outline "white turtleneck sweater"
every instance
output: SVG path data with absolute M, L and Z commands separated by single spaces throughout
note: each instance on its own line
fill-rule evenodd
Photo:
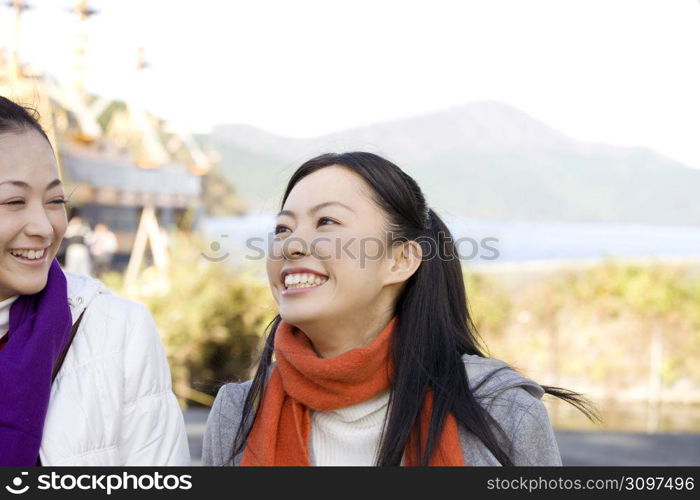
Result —
M 9 315 L 11 306 L 14 301 L 20 296 L 15 296 L 0 302 L 0 338 L 5 336 L 9 329 Z
M 375 465 L 379 442 L 389 402 L 389 390 L 378 396 L 358 404 L 340 409 L 326 412 L 311 411 L 311 448 L 310 453 L 313 464 L 317 466 L 370 466 Z

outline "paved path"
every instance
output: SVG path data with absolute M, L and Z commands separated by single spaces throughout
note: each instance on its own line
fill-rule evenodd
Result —
M 700 434 L 661 434 L 561 431 L 555 431 L 564 465 L 603 466 L 696 465 L 700 465 Z M 194 465 L 201 465 L 202 437 L 208 413 L 207 409 L 196 408 L 184 412 L 186 421 L 191 453 Z
M 564 465 L 603 466 L 617 465 L 634 466 L 667 465 L 675 466 L 700 465 L 700 434 L 660 434 L 570 431 L 555 431 L 558 441 Z

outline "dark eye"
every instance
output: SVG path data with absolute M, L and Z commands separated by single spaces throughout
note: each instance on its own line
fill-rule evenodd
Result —
M 5 203 L 7 205 L 23 205 L 24 203 L 24 201 L 22 200 L 15 200 Z
M 280 230 L 283 229 L 289 229 L 286 226 L 282 225 L 277 225 L 275 228 L 274 235 L 279 234 Z
M 336 223 L 337 223 L 336 221 L 327 217 L 321 217 L 319 220 L 319 222 L 324 221 L 324 220 L 329 221 L 335 224 Z M 325 225 L 324 223 L 323 225 Z
M 53 204 L 62 205 L 63 205 L 67 204 L 67 200 L 63 199 L 57 199 L 50 202 Z

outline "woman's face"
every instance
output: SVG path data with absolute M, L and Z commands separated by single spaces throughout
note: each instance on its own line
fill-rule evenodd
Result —
M 64 193 L 59 177 L 54 154 L 50 145 L 42 135 L 32 129 L 0 133 L 0 301 L 15 295 L 36 294 L 45 287 L 50 265 L 57 253 L 67 226 Z
M 341 324 L 351 322 L 347 329 L 358 331 L 371 323 L 373 317 L 390 318 L 397 290 L 395 284 L 408 278 L 410 273 L 397 272 L 386 249 L 386 223 L 384 213 L 370 198 L 370 188 L 359 175 L 343 167 L 336 165 L 320 169 L 299 181 L 290 193 L 276 222 L 275 235 L 267 261 L 267 272 L 272 293 L 278 305 L 282 319 L 307 331 L 303 325 L 339 328 Z M 294 272 L 294 268 L 307 268 L 310 272 Z M 285 287 L 285 280 L 292 280 L 291 287 Z

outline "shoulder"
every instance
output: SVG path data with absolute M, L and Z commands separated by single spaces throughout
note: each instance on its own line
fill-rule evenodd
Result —
M 207 420 L 204 435 L 202 465 L 218 466 L 239 465 L 242 458 L 242 453 L 231 458 L 234 441 L 241 421 L 246 398 L 252 386 L 253 379 L 238 383 L 227 383 L 220 387 Z M 266 375 L 269 379 L 275 365 L 274 361 L 268 368 Z
M 233 465 L 234 461 L 231 456 L 236 433 L 242 417 L 242 411 L 245 400 L 252 383 L 252 379 L 242 383 L 229 383 L 224 385 L 219 389 L 213 405 L 208 417 L 204 434 L 202 462 L 205 466 L 216 466 Z
M 144 329 L 151 326 L 153 319 L 149 310 L 144 304 L 122 297 L 110 294 L 100 294 L 93 299 L 86 308 L 85 319 L 89 318 L 94 322 L 98 321 L 103 324 L 105 328 L 113 332 L 122 331 L 126 334 L 133 333 Z
M 526 415 L 534 409 L 539 407 L 538 403 L 544 408 L 541 399 L 545 392 L 541 385 L 533 380 L 522 375 L 510 365 L 502 360 L 474 355 L 463 355 L 462 359 L 465 366 L 470 388 L 476 399 L 493 415 L 499 416 L 503 415 L 508 421 L 512 420 L 515 425 Z
M 69 302 L 74 323 L 82 316 L 81 323 L 70 350 L 65 365 L 82 365 L 93 360 L 126 372 L 143 372 L 142 380 L 148 380 L 147 374 L 162 380 L 165 385 L 167 363 L 159 332 L 150 312 L 146 306 L 135 301 L 112 294 L 100 281 L 82 274 L 66 272 Z
M 220 387 L 210 413 L 210 419 L 214 416 L 216 421 L 211 424 L 228 426 L 229 424 L 237 427 L 240 420 L 244 403 L 251 386 L 252 380 L 240 383 L 228 383 Z
M 82 314 L 81 327 L 81 332 L 95 338 L 101 335 L 108 336 L 111 341 L 127 341 L 129 336 L 142 337 L 144 332 L 148 333 L 154 326 L 151 314 L 146 306 L 135 301 L 115 295 L 99 280 L 83 274 L 64 271 L 67 281 L 69 303 L 74 323 Z
M 545 392 L 541 385 L 533 380 L 522 375 L 508 363 L 498 359 L 465 354 L 462 357 L 470 387 L 477 398 L 492 399 L 506 391 L 510 394 L 514 394 L 513 388 L 520 388 L 524 391 L 515 391 L 515 393 L 524 392 L 539 400 Z
M 541 399 L 546 392 L 538 383 L 522 375 L 503 361 L 466 354 L 463 358 L 473 394 L 499 426 L 502 433 L 495 427 L 496 435 L 501 437 L 506 448 L 516 465 L 561 465 L 561 460 L 557 444 L 545 405 Z M 495 459 L 481 443 L 475 443 L 472 436 L 468 436 L 467 441 L 471 441 L 466 448 L 472 450 L 471 460 L 491 465 L 498 465 Z

